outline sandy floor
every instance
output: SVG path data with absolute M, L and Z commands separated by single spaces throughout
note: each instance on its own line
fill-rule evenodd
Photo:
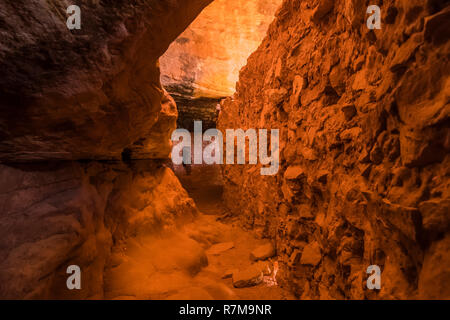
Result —
M 110 265 L 105 274 L 105 297 L 109 299 L 245 299 L 253 300 L 264 299 L 293 299 L 291 295 L 270 281 L 273 277 L 268 275 L 265 282 L 253 287 L 234 288 L 231 278 L 222 278 L 231 270 L 242 270 L 248 268 L 252 263 L 249 257 L 251 251 L 265 242 L 239 227 L 229 218 L 223 219 L 226 214 L 221 203 L 221 180 L 219 168 L 214 166 L 193 166 L 191 175 L 186 175 L 183 167 L 175 167 L 175 171 L 202 213 L 195 221 L 174 232 L 158 236 L 134 238 L 130 238 L 125 243 L 117 245 L 114 250 Z M 212 252 L 210 247 L 222 243 L 226 246 L 234 246 L 222 252 Z M 273 268 L 274 259 L 268 264 Z

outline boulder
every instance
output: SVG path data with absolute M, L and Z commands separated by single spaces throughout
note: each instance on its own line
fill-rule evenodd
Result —
M 265 260 L 272 257 L 276 254 L 276 250 L 271 242 L 262 245 L 253 250 L 250 254 L 250 258 L 252 261 Z
M 243 270 L 239 270 L 239 271 L 233 273 L 232 277 L 233 285 L 236 288 L 243 288 L 248 287 L 255 286 L 261 283 L 262 283 L 264 274 L 260 267 L 256 265 L 257 266 L 253 265 Z
M 317 241 L 314 242 L 309 244 L 305 247 L 303 249 L 300 261 L 301 264 L 306 265 L 316 266 L 321 260 L 322 259 L 320 247 Z
M 302 178 L 306 176 L 303 170 L 300 166 L 289 166 L 285 172 L 284 177 L 287 180 L 296 180 Z

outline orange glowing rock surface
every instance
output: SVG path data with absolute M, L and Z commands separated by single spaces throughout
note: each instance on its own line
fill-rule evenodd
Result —
M 185 32 L 181 34 L 160 59 L 161 73 L 162 82 L 169 92 L 196 97 L 220 97 L 229 96 L 234 93 L 240 70 L 246 63 L 249 55 L 256 50 L 264 37 L 277 9 L 282 1 L 278 0 L 216 0 L 203 11 Z

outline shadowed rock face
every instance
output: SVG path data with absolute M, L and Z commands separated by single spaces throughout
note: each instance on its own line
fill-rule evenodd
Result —
M 9 163 L 0 167 L 0 231 L 2 238 L 0 245 L 0 297 L 13 299 L 28 298 L 104 298 L 104 273 L 112 248 L 124 238 L 141 235 L 154 235 L 191 219 L 198 211 L 170 169 L 157 162 L 142 161 L 122 163 L 58 161 L 54 160 L 119 160 L 167 158 L 170 152 L 170 135 L 176 124 L 177 112 L 175 102 L 160 85 L 158 59 L 168 46 L 211 0 L 139 1 L 78 1 L 81 11 L 81 30 L 69 31 L 66 26 L 66 1 L 5 1 L 0 3 L 0 156 L 0 161 Z M 82 290 L 68 291 L 66 285 L 66 267 L 72 264 L 80 266 L 84 277 Z
M 266 39 L 241 71 L 236 94 L 222 103 L 222 111 L 219 117 L 219 128 L 279 128 L 281 136 L 281 169 L 276 177 L 260 177 L 258 171 L 246 166 L 225 166 L 224 171 L 225 185 L 224 196 L 226 204 L 247 226 L 263 236 L 275 239 L 284 283 L 301 298 L 450 298 L 448 279 L 450 265 L 448 259 L 449 229 L 448 200 L 450 196 L 449 61 L 450 44 L 448 34 L 442 32 L 443 25 L 448 26 L 449 9 L 447 1 L 382 1 L 382 30 L 369 31 L 365 22 L 366 2 L 361 0 L 343 1 L 312 1 L 286 0 L 270 28 Z M 380 265 L 382 272 L 382 287 L 379 292 L 366 289 L 367 269 L 369 265 Z
M 134 158 L 165 158 L 169 152 L 169 135 L 155 135 L 155 131 L 168 133 L 175 127 L 176 111 L 161 107 L 161 100 L 167 100 L 159 82 L 158 58 L 195 17 L 212 0 L 138 1 L 79 1 L 82 17 L 81 30 L 69 31 L 66 26 L 66 1 L 10 1 L 0 3 L 0 24 L 1 28 L 0 65 L 2 72 L 0 79 L 0 161 L 28 161 L 48 159 L 120 159 L 123 150 L 145 147 L 154 151 L 141 154 L 139 150 L 130 155 Z
M 153 236 L 175 229 L 177 225 L 190 221 L 198 213 L 194 203 L 189 197 L 171 170 L 156 162 L 143 160 L 130 163 L 92 163 L 63 162 L 6 166 L 0 165 L 0 198 L 1 216 L 0 231 L 2 238 L 0 245 L 0 298 L 5 299 L 47 299 L 100 299 L 104 297 L 104 283 L 103 274 L 109 260 L 113 247 L 125 239 L 137 237 Z M 67 290 L 66 283 L 67 278 L 66 269 L 71 264 L 80 266 L 82 273 L 82 290 Z

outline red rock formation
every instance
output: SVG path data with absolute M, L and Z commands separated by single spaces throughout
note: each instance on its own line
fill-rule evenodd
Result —
M 44 299 L 103 298 L 104 288 L 103 272 L 110 258 L 112 247 L 126 238 L 157 234 L 173 229 L 179 224 L 191 220 L 197 213 L 196 207 L 171 170 L 153 162 L 139 161 L 129 165 L 119 163 L 113 164 L 62 162 L 51 164 L 26 164 L 10 166 L 0 166 L 0 198 L 1 216 L 0 231 L 2 238 L 0 245 L 0 295 L 1 299 L 35 298 Z M 73 264 L 81 267 L 83 280 L 82 290 L 68 291 L 66 285 L 66 267 Z
M 66 25 L 66 1 L 31 2 L 30 1 L 2 1 L 0 15 L 2 38 L 0 49 L 0 67 L 2 74 L 0 81 L 0 160 L 13 162 L 49 159 L 119 159 L 125 149 L 133 150 L 135 145 L 153 149 L 152 158 L 165 158 L 168 154 L 170 137 L 151 136 L 164 121 L 170 132 L 176 121 L 168 121 L 163 118 L 175 116 L 161 111 L 161 101 L 165 97 L 159 81 L 158 58 L 195 17 L 212 0 L 190 0 L 130 2 L 126 1 L 83 1 L 81 5 L 82 19 L 81 30 L 69 31 Z M 142 155 L 130 153 L 133 158 L 147 158 L 149 154 Z
M 81 1 L 82 22 L 80 30 L 69 31 L 66 26 L 66 1 L 3 1 L 0 5 L 0 69 L 0 161 L 9 165 L 0 165 L 0 230 L 2 236 L 0 247 L 0 298 L 103 298 L 103 273 L 113 246 L 124 237 L 157 232 L 175 227 L 179 222 L 192 218 L 197 209 L 171 170 L 155 162 L 99 163 L 57 162 L 53 160 L 118 160 L 167 158 L 171 148 L 169 137 L 176 124 L 177 111 L 173 100 L 161 87 L 157 60 L 170 44 L 211 0 L 155 1 Z M 68 291 L 66 285 L 66 269 L 71 263 L 80 266 L 83 273 L 83 290 Z M 33 163 L 17 165 L 24 161 Z
M 215 243 L 234 243 L 229 251 L 246 252 L 246 260 L 279 259 L 272 264 L 266 261 L 224 274 L 235 288 L 267 282 L 283 284 L 299 297 L 318 299 L 450 298 L 448 279 L 450 271 L 449 167 L 450 162 L 448 29 L 449 7 L 445 0 L 375 0 L 383 9 L 382 30 L 368 30 L 365 23 L 366 2 L 362 0 L 285 0 L 264 41 L 242 70 L 235 95 L 224 101 L 218 128 L 256 128 L 281 129 L 281 167 L 277 176 L 261 176 L 254 166 L 224 166 L 226 206 L 260 237 L 271 239 L 257 241 L 248 233 L 204 215 L 201 224 L 178 229 L 198 213 L 196 207 L 171 170 L 160 161 L 128 161 L 139 158 L 167 158 L 170 151 L 169 134 L 175 126 L 176 106 L 160 85 L 157 59 L 210 0 L 83 1 L 82 30 L 68 31 L 65 24 L 65 1 L 4 0 L 0 5 L 0 161 L 8 163 L 0 165 L 0 298 L 180 298 L 189 297 L 224 298 L 236 297 L 223 283 L 196 285 L 192 277 L 207 264 L 205 249 Z M 83 288 L 79 291 L 66 290 L 66 266 L 76 264 L 83 269 Z M 380 265 L 382 272 L 381 291 L 366 290 L 367 266 Z M 228 255 L 230 265 L 242 267 L 237 255 Z M 163 232 L 172 237 L 139 243 Z M 147 265 L 159 272 L 149 278 Z M 173 276 L 163 277 L 166 270 L 178 272 Z M 91 160 L 121 160 L 125 162 L 96 162 Z M 259 297 L 257 289 L 247 296 Z M 215 258 L 212 270 L 221 265 Z M 254 245 L 251 251 L 241 243 Z
M 339 298 L 363 299 L 412 298 L 450 298 L 448 279 L 450 264 L 448 259 L 450 176 L 449 81 L 450 66 L 448 61 L 449 45 L 448 36 L 450 7 L 443 1 L 376 1 L 382 8 L 382 30 L 369 30 L 366 26 L 366 2 L 360 0 L 344 1 L 312 0 L 285 0 L 266 38 L 241 72 L 236 94 L 224 102 L 218 128 L 280 128 L 282 169 L 276 177 L 261 177 L 258 170 L 249 170 L 249 166 L 225 166 L 225 200 L 230 209 L 251 229 L 263 236 L 275 239 L 284 285 L 290 287 L 299 297 L 316 299 Z M 382 287 L 379 292 L 366 289 L 367 269 L 369 265 L 380 265 L 382 272 Z
M 246 63 L 247 58 L 258 46 L 266 34 L 268 26 L 273 19 L 274 15 L 282 0 L 214 0 L 172 44 L 160 59 L 162 85 L 175 99 L 180 116 L 178 120 L 178 127 L 193 131 L 193 120 L 203 119 L 203 129 L 214 128 L 217 119 L 216 106 L 222 98 L 230 96 L 235 92 L 235 85 L 239 75 L 239 71 Z
M 268 26 L 273 19 L 275 12 L 283 0 L 216 0 L 204 10 L 184 32 L 171 44 L 169 48 L 160 59 L 162 74 L 162 83 L 169 92 L 179 95 L 185 95 L 192 98 L 202 97 L 219 98 L 230 96 L 235 92 L 235 84 L 238 79 L 239 71 L 246 63 L 247 58 L 258 46 L 266 34 Z

